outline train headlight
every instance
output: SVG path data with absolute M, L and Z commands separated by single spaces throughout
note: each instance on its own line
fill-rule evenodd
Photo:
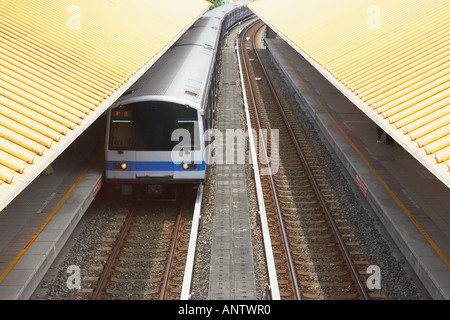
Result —
M 126 170 L 128 168 L 128 164 L 124 162 L 114 162 L 113 164 L 113 168 L 117 170 L 121 170 L 119 169 Z
M 183 169 L 186 170 L 193 170 L 197 168 L 197 164 L 193 163 L 183 163 L 182 166 Z

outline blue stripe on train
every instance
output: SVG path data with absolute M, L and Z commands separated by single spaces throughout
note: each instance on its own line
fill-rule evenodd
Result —
M 117 161 L 106 161 L 106 170 L 129 171 L 187 171 L 181 168 L 181 164 L 175 164 L 169 161 L 150 161 L 152 162 L 146 161 L 139 162 L 122 161 L 123 162 Z M 112 164 L 118 162 L 122 163 L 124 162 L 128 165 L 126 170 L 120 169 L 114 169 Z M 205 170 L 205 162 L 197 163 L 197 168 L 193 170 L 188 171 L 200 171 Z

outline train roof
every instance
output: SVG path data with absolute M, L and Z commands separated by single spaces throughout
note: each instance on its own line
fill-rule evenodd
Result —
M 223 19 L 228 12 L 249 2 L 245 0 L 227 4 L 207 12 L 195 22 L 191 28 L 130 88 L 129 93 L 121 97 L 116 104 L 123 103 L 130 103 L 149 99 L 156 100 L 172 101 L 182 104 L 187 104 L 196 109 L 200 109 L 204 101 L 212 71 L 212 66 L 219 40 L 219 33 Z

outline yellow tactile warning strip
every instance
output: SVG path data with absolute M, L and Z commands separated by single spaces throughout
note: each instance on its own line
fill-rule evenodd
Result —
M 252 10 L 319 70 L 328 79 L 364 112 L 450 188 L 450 26 L 450 0 L 428 0 L 425 6 L 423 1 L 413 0 L 404 1 L 380 0 L 320 0 L 316 1 L 300 0 L 284 0 L 276 2 L 269 0 L 256 0 L 247 6 Z
M 123 0 L 40 0 L 1 0 L 0 5 L 0 211 L 71 143 L 135 81 L 211 6 L 205 0 L 175 0 L 169 1 Z
M 30 239 L 28 240 L 26 244 L 19 252 L 6 269 L 0 276 L 0 284 L 10 272 L 20 259 L 23 255 L 29 248 L 53 217 L 77 186 L 90 169 L 93 167 L 100 156 L 103 156 L 103 152 L 99 152 L 93 159 L 82 173 L 59 202 L 50 214 L 40 226 Z

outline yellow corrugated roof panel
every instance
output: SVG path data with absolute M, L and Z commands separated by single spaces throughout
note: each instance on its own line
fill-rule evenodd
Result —
M 0 211 L 94 121 L 134 82 L 210 7 L 210 3 L 203 0 L 150 1 L 146 0 L 1 0 L 0 5 Z
M 450 0 L 430 0 L 425 3 L 418 0 L 320 0 L 316 1 L 302 0 L 284 0 L 275 2 L 270 0 L 256 0 L 247 6 L 276 31 L 363 111 L 450 188 L 450 165 L 448 167 L 450 139 L 449 131 L 450 117 Z

